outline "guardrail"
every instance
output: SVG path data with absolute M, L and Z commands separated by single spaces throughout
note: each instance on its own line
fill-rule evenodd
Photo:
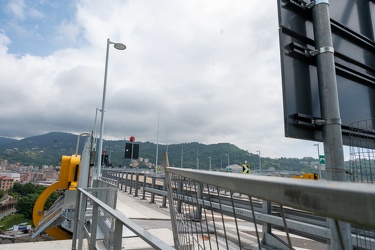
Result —
M 341 249 L 346 249 L 353 239 L 356 245 L 364 249 L 375 249 L 374 232 L 363 230 L 357 235 L 352 235 L 347 238 L 341 234 L 340 226 L 348 226 L 344 222 L 350 223 L 360 228 L 375 229 L 375 185 L 366 184 L 297 180 L 284 178 L 234 174 L 173 168 L 166 168 L 166 179 L 169 192 L 169 203 L 176 249 L 181 245 L 191 244 L 192 248 L 214 249 L 220 246 L 221 242 L 225 241 L 227 246 L 231 241 L 239 248 L 270 246 L 285 249 L 292 249 L 291 232 L 310 228 L 310 234 L 329 239 L 328 245 L 332 245 L 332 240 L 337 240 Z M 304 211 L 332 219 L 333 223 L 328 223 L 332 229 L 305 224 L 287 218 L 285 211 L 286 207 Z M 254 212 L 254 199 L 263 199 L 263 213 Z M 239 208 L 234 205 L 234 199 L 240 196 L 249 205 Z M 284 231 L 285 241 L 275 234 L 275 226 L 280 230 Z M 273 214 L 271 204 L 276 204 L 280 207 L 278 215 Z M 212 193 L 218 197 L 218 202 L 213 203 L 210 198 Z M 255 236 L 245 232 L 250 231 L 250 225 L 255 231 Z M 257 224 L 259 219 L 263 223 L 261 231 Z M 230 203 L 223 203 L 223 198 L 229 198 Z M 227 190 L 229 195 L 222 191 Z M 262 231 L 262 238 L 259 232 Z
M 352 212 L 350 207 L 359 205 L 367 191 L 360 190 L 358 196 L 353 194 L 358 189 L 352 190 L 352 183 L 335 183 L 333 188 L 329 182 L 296 180 L 285 178 L 254 176 L 204 171 L 168 168 L 167 171 L 177 171 L 178 175 L 171 172 L 170 187 L 173 196 L 172 200 L 174 205 L 169 207 L 174 209 L 170 216 L 175 219 L 172 225 L 179 225 L 175 238 L 175 247 L 179 248 L 176 239 L 180 239 L 180 246 L 200 246 L 197 239 L 189 238 L 194 230 L 198 230 L 200 233 L 195 232 L 199 239 L 214 235 L 218 239 L 225 242 L 236 242 L 236 245 L 245 246 L 252 244 L 265 245 L 289 249 L 288 240 L 281 240 L 273 231 L 286 231 L 291 234 L 301 236 L 330 245 L 332 237 L 338 231 L 328 229 L 326 219 L 327 213 L 341 211 L 342 218 L 331 217 L 340 220 L 347 221 L 351 216 L 357 218 L 355 214 L 348 216 L 347 212 Z M 151 193 L 151 202 L 154 202 L 155 195 L 160 195 L 162 199 L 162 206 L 166 206 L 167 193 L 163 175 L 139 171 L 107 170 L 103 172 L 104 179 L 111 182 L 122 190 L 138 196 L 138 191 L 142 190 L 142 199 L 145 199 L 145 192 Z M 258 232 L 262 231 L 261 238 L 244 236 L 242 230 L 238 231 L 242 238 L 238 239 L 232 236 L 237 234 L 236 230 L 226 230 L 215 221 L 215 216 L 225 220 L 231 219 L 242 223 L 249 222 L 262 225 Z M 375 232 L 363 228 L 363 224 L 355 222 L 352 227 L 352 234 L 349 240 L 354 248 L 369 249 L 375 249 Z M 264 197 L 262 201 L 253 197 L 262 198 L 262 196 L 254 195 L 254 188 L 260 192 L 273 194 L 277 197 L 284 197 L 277 194 L 283 190 L 290 199 L 294 199 L 292 204 L 273 200 L 273 195 Z M 356 212 L 361 211 L 361 215 L 365 216 L 375 210 L 375 204 L 366 198 L 365 202 L 372 210 L 363 212 L 360 207 Z M 315 210 L 318 204 L 330 205 L 330 210 L 323 209 L 323 214 Z M 326 194 L 326 190 L 332 192 L 330 198 L 320 202 L 322 197 L 316 194 Z M 360 186 L 370 191 L 369 195 L 374 198 L 374 185 Z M 307 208 L 296 207 L 294 203 L 303 203 Z M 206 225 L 200 225 L 200 221 L 212 221 Z M 183 205 L 190 210 L 183 212 Z M 189 225 L 190 229 L 186 229 L 181 225 Z M 209 233 L 202 234 L 203 227 Z M 346 204 L 341 206 L 337 199 Z M 209 219 L 206 214 L 214 214 Z M 340 233 L 336 239 L 340 241 Z M 205 210 L 206 217 L 202 217 Z M 371 215 L 366 222 L 375 215 Z M 284 189 L 279 189 L 280 184 Z M 260 187 L 257 183 L 263 183 Z M 333 226 L 337 225 L 333 220 Z M 250 191 L 248 187 L 253 187 Z M 315 211 L 310 211 L 312 207 Z M 200 244 L 204 243 L 201 239 Z
M 155 203 L 155 196 L 157 195 L 162 197 L 162 202 L 161 207 L 167 207 L 167 198 L 168 196 L 164 173 L 157 173 L 144 171 L 120 170 L 105 169 L 102 171 L 102 175 L 101 179 L 118 187 L 119 189 L 134 195 L 134 197 L 138 197 L 140 189 L 142 192 L 142 199 L 146 199 L 146 193 L 151 193 L 151 203 Z
M 89 249 L 97 249 L 97 238 L 98 226 L 100 227 L 104 235 L 103 242 L 107 249 L 119 250 L 123 248 L 123 225 L 147 243 L 153 248 L 162 250 L 167 249 L 174 249 L 169 245 L 128 219 L 125 215 L 118 211 L 116 211 L 117 188 L 109 187 L 99 181 L 98 187 L 94 188 L 77 188 L 77 195 L 75 220 L 72 243 L 72 249 L 77 249 L 81 250 L 83 246 L 83 239 L 87 237 L 88 241 Z M 113 201 L 109 201 L 112 197 Z

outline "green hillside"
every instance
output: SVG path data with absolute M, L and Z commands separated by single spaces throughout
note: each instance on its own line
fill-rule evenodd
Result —
M 196 142 L 165 145 L 158 145 L 158 164 L 162 164 L 162 152 L 168 152 L 170 166 L 189 168 L 193 168 L 208 169 L 211 159 L 211 169 L 218 169 L 225 168 L 228 164 L 228 155 L 229 157 L 229 164 L 240 164 L 246 161 L 250 164 L 252 170 L 259 170 L 259 156 L 241 149 L 232 144 L 226 143 L 222 143 L 207 145 Z M 0 159 L 9 161 L 9 163 L 19 163 L 23 165 L 31 165 L 35 166 L 50 165 L 59 165 L 61 160 L 62 155 L 71 155 L 75 153 L 77 141 L 77 135 L 67 133 L 55 132 L 42 135 L 30 137 L 20 140 L 10 140 L 0 144 Z M 313 171 L 313 167 L 317 160 L 309 157 L 304 159 L 288 158 L 273 159 L 266 157 L 261 157 L 262 170 L 282 170 Z M 114 167 L 120 167 L 129 166 L 130 160 L 124 158 L 125 141 L 120 140 L 116 141 L 104 141 L 102 149 L 106 150 Z M 148 159 L 151 163 L 156 163 L 156 144 L 149 142 L 137 142 L 140 145 L 139 156 L 144 159 Z M 79 153 L 81 153 L 84 139 L 81 139 Z M 145 167 L 145 164 L 141 162 L 140 167 Z

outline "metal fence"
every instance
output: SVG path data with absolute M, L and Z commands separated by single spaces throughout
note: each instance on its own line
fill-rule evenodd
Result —
M 349 243 L 358 249 L 375 249 L 375 233 L 369 230 L 375 229 L 375 186 L 368 184 L 300 180 L 274 177 L 234 174 L 173 168 L 166 168 L 166 177 L 170 211 L 175 245 L 176 249 L 259 249 L 263 246 L 275 247 L 279 249 L 291 249 L 295 247 L 310 248 L 305 244 L 311 244 L 310 249 L 330 248 L 331 240 L 337 240 L 342 249 Z M 342 221 L 352 224 L 352 235 L 347 238 L 341 234 Z M 335 223 L 327 223 L 325 218 L 331 219 Z M 330 230 L 326 225 L 334 225 Z M 304 215 L 300 217 L 302 211 Z
M 107 178 L 107 182 L 97 181 L 96 187 L 92 188 L 78 188 L 77 193 L 75 221 L 72 243 L 72 249 L 82 249 L 84 244 L 84 239 L 87 239 L 89 249 L 98 249 L 98 242 L 103 242 L 105 249 L 109 249 L 118 250 L 123 249 L 123 231 L 124 227 L 132 232 L 133 234 L 149 244 L 154 249 L 173 249 L 169 245 L 128 219 L 124 214 L 116 210 L 117 192 L 117 186 L 107 183 L 114 181 Z M 100 231 L 103 239 L 98 241 L 98 235 Z
M 350 125 L 350 137 L 351 145 L 358 145 L 356 146 L 350 146 L 350 164 L 349 168 L 347 172 L 350 177 L 350 181 L 354 182 L 369 183 L 375 183 L 375 120 L 363 120 Z

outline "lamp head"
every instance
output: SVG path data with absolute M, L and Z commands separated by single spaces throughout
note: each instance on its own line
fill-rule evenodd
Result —
M 124 44 L 120 43 L 114 43 L 114 48 L 115 48 L 119 50 L 125 50 L 126 48 L 126 46 Z

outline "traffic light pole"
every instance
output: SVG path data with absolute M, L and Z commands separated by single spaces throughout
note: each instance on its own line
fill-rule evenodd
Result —
M 329 6 L 328 0 L 316 0 L 312 2 L 312 10 L 314 35 L 316 51 L 315 52 L 318 76 L 319 92 L 322 120 L 316 122 L 322 125 L 327 180 L 338 181 L 345 181 L 345 175 L 343 145 L 340 112 L 335 68 L 334 53 L 330 21 Z M 331 229 L 331 240 L 329 244 L 330 249 L 352 249 L 351 238 L 351 231 L 350 224 L 339 222 L 329 219 L 328 222 Z M 339 226 L 339 230 L 334 229 Z

